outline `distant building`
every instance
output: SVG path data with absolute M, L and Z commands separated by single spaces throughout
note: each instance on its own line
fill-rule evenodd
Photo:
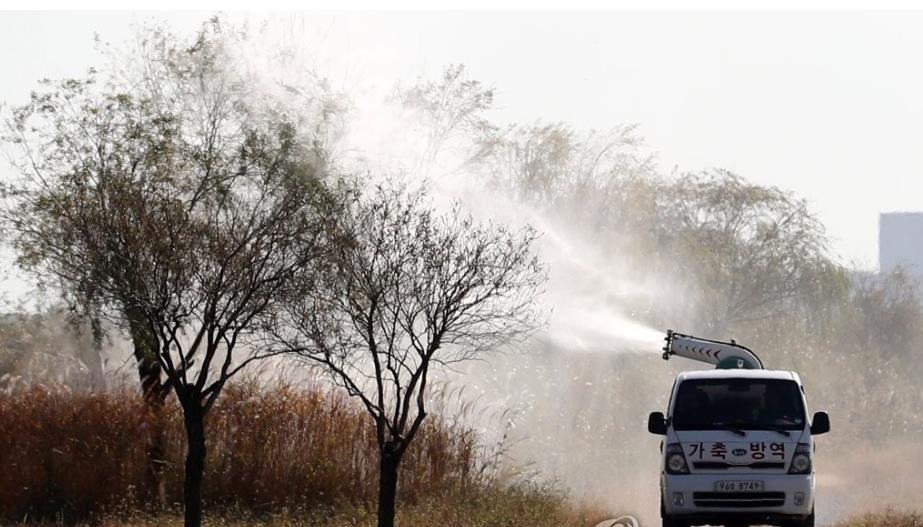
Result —
M 902 267 L 923 281 L 923 212 L 896 212 L 880 214 L 879 223 L 879 261 L 881 273 L 886 273 L 892 271 L 897 267 Z

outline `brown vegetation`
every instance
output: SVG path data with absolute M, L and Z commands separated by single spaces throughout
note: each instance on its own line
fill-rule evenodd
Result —
M 204 500 L 219 509 L 266 515 L 285 510 L 299 510 L 326 517 L 345 510 L 372 511 L 377 488 L 378 453 L 372 425 L 363 410 L 347 398 L 319 389 L 259 388 L 252 384 L 238 384 L 228 389 L 227 397 L 216 405 L 207 422 L 210 440 Z M 34 387 L 0 398 L 0 508 L 0 522 L 41 521 L 95 521 L 108 515 L 151 511 L 154 492 L 146 475 L 146 458 L 140 438 L 149 433 L 140 396 L 126 392 L 83 395 Z M 411 504 L 468 502 L 458 496 L 487 492 L 489 474 L 483 470 L 476 434 L 469 429 L 434 418 L 422 428 L 419 439 L 407 452 L 408 460 L 400 488 L 401 497 Z M 168 411 L 165 477 L 169 502 L 179 504 L 182 496 L 182 425 L 179 411 Z M 521 492 L 520 502 L 542 498 L 545 493 L 505 490 L 511 496 Z M 517 499 L 504 506 L 513 507 Z

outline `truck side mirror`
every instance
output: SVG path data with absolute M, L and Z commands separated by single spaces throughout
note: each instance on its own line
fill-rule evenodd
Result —
M 664 415 L 662 412 L 653 412 L 649 414 L 648 425 L 648 431 L 653 434 L 660 435 L 666 435 L 667 431 L 667 427 Z
M 810 430 L 812 435 L 818 435 L 826 433 L 830 431 L 830 423 L 828 414 L 825 412 L 818 412 L 814 414 Z

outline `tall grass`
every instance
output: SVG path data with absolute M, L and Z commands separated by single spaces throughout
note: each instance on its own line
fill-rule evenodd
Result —
M 559 492 L 548 488 L 522 485 L 502 488 L 494 487 L 476 489 L 437 498 L 429 498 L 398 508 L 396 523 L 401 526 L 414 527 L 592 527 L 608 516 L 590 508 L 573 506 Z M 206 516 L 205 527 L 376 527 L 377 521 L 374 508 L 352 507 L 341 507 L 336 510 L 319 513 L 284 511 L 272 514 L 254 515 L 246 511 L 227 510 Z M 182 518 L 178 515 L 142 516 L 137 515 L 126 517 L 111 516 L 103 519 L 98 524 L 104 527 L 182 527 Z
M 371 509 L 376 497 L 378 458 L 368 416 L 353 401 L 320 388 L 259 387 L 254 384 L 241 384 L 228 388 L 208 418 L 208 451 L 204 496 L 207 508 L 262 514 L 291 509 L 318 511 L 350 508 L 356 510 Z M 151 511 L 154 502 L 145 449 L 147 435 L 152 432 L 141 397 L 126 391 L 88 395 L 31 387 L 0 397 L 0 522 L 41 521 L 87 521 L 121 511 Z M 477 491 L 485 485 L 479 465 L 477 435 L 468 428 L 431 418 L 403 461 L 400 485 L 401 502 L 412 505 Z M 169 501 L 177 504 L 181 501 L 184 436 L 178 410 L 172 403 L 167 406 L 165 423 L 167 443 L 165 477 Z

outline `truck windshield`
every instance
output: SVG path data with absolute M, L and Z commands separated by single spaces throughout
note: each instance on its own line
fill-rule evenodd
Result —
M 736 429 L 744 430 L 748 429 L 793 430 L 802 429 L 805 424 L 805 411 L 798 384 L 792 381 L 767 379 L 698 379 L 681 382 L 672 413 L 672 423 L 675 430 Z

